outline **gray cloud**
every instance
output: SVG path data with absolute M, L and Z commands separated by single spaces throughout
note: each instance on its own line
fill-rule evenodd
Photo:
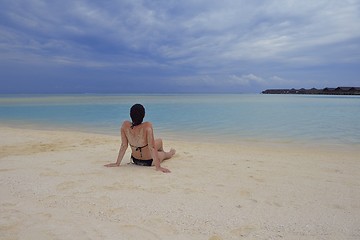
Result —
M 146 79 L 168 79 L 167 87 L 171 86 L 170 81 L 175 85 L 209 86 L 218 87 L 218 82 L 231 88 L 235 85 L 246 91 L 271 86 L 281 86 L 301 83 L 305 85 L 315 83 L 307 80 L 317 78 L 318 84 L 331 82 L 335 85 L 356 84 L 359 73 L 360 49 L 360 4 L 357 0 L 333 1 L 282 1 L 278 0 L 266 1 L 140 1 L 50 1 L 31 0 L 20 3 L 13 1 L 3 1 L 0 13 L 0 64 L 17 67 L 19 63 L 26 64 L 48 65 L 81 68 L 84 73 L 90 68 L 106 69 L 111 74 L 116 74 L 120 70 L 132 70 L 130 78 L 138 72 L 145 71 L 151 75 Z M 345 65 L 349 73 L 346 81 L 341 73 Z M 338 70 L 339 80 L 335 79 Z

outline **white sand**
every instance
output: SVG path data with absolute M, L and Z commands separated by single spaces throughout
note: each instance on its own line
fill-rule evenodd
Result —
M 110 136 L 70 132 L 60 132 L 20 129 L 0 127 L 0 239 L 156 239 L 307 239 L 360 239 L 360 150 L 300 148 L 287 145 L 268 146 L 252 144 L 223 145 L 191 142 L 165 142 L 165 148 L 177 148 L 176 156 L 162 165 L 172 170 L 171 174 L 164 174 L 151 168 L 127 165 L 130 152 L 126 155 L 120 168 L 106 168 L 102 165 L 116 160 L 120 138 Z

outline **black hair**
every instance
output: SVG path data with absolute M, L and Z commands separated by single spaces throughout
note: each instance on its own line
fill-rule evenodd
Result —
M 130 116 L 132 120 L 132 129 L 135 126 L 140 125 L 143 121 L 143 119 L 145 115 L 145 108 L 140 104 L 136 104 L 132 106 L 130 110 Z

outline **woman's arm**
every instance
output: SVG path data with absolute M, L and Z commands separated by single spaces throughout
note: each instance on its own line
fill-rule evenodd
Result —
M 125 133 L 124 128 L 124 123 L 121 128 L 121 144 L 118 155 L 117 160 L 115 163 L 112 163 L 104 165 L 104 166 L 109 167 L 116 167 L 120 166 L 120 164 L 128 147 L 128 140 Z
M 146 131 L 147 131 L 147 137 L 149 149 L 157 171 L 161 171 L 165 173 L 169 173 L 170 171 L 169 169 L 161 167 L 160 162 L 160 158 L 159 160 L 157 149 L 155 149 L 155 140 L 154 138 L 152 125 L 149 122 L 149 126 Z

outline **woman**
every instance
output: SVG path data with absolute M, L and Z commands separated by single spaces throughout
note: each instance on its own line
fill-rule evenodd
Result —
M 171 172 L 166 168 L 161 167 L 160 164 L 163 161 L 170 158 L 175 154 L 175 150 L 171 149 L 169 152 L 165 152 L 163 148 L 163 144 L 161 139 L 154 139 L 152 123 L 148 122 L 142 122 L 145 115 L 145 111 L 144 107 L 140 104 L 136 104 L 131 107 L 130 112 L 130 116 L 133 122 L 126 121 L 122 124 L 121 131 L 121 141 L 122 141 L 117 160 L 115 163 L 105 164 L 106 167 L 119 167 L 122 160 L 129 144 L 131 146 L 132 152 L 131 158 L 134 164 L 144 166 L 150 166 L 155 165 L 157 171 L 161 171 L 165 173 Z

